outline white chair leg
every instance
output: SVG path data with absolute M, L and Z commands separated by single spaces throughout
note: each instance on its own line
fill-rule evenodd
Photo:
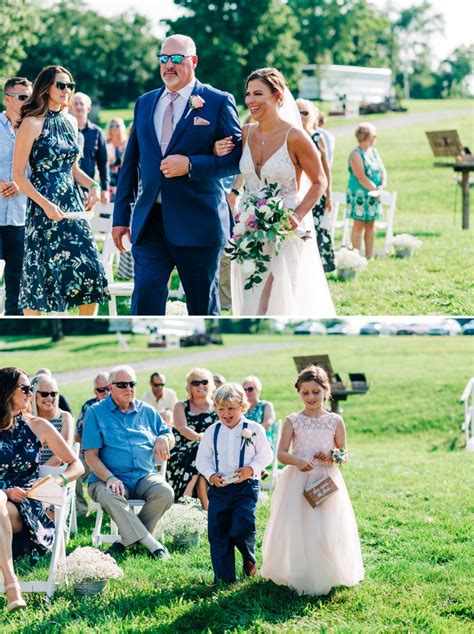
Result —
M 101 531 L 103 516 L 103 512 L 102 508 L 98 505 L 96 516 L 96 520 L 92 536 L 92 543 L 97 546 L 101 544 Z

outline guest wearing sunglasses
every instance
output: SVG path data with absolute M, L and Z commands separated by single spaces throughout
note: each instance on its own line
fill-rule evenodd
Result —
M 32 92 L 31 83 L 28 79 L 21 77 L 11 77 L 4 83 L 4 95 L 5 111 L 0 113 L 0 257 L 5 263 L 4 275 L 5 285 L 5 315 L 12 316 L 22 315 L 22 311 L 18 304 L 24 250 L 25 216 L 27 199 L 25 195 L 19 193 L 19 188 L 13 180 L 13 158 L 16 135 L 16 125 L 19 119 L 21 106 L 28 99 Z
M 87 516 L 89 510 L 87 501 L 84 496 L 83 485 L 90 474 L 90 470 L 85 460 L 84 453 L 82 449 L 82 434 L 85 415 L 92 405 L 102 400 L 110 393 L 109 380 L 109 376 L 107 372 L 100 372 L 94 377 L 93 386 L 94 397 L 91 398 L 84 402 L 77 420 L 74 441 L 81 444 L 80 458 L 84 468 L 84 474 L 76 482 L 76 510 L 78 517 Z
M 272 429 L 275 419 L 275 413 L 273 404 L 271 402 L 259 399 L 262 389 L 262 383 L 258 377 L 252 375 L 247 377 L 243 380 L 242 385 L 249 403 L 249 408 L 245 414 L 248 419 L 262 424 L 270 441 L 272 438 Z
M 74 422 L 70 413 L 61 410 L 58 403 L 59 399 L 59 392 L 56 380 L 51 376 L 44 374 L 36 375 L 33 387 L 32 410 L 33 415 L 40 417 L 50 422 L 64 439 L 67 445 L 72 446 L 74 438 Z M 51 447 L 45 445 L 41 451 L 40 464 L 45 464 L 49 466 L 61 466 L 61 460 L 53 454 Z
M 89 409 L 85 417 L 83 433 L 83 446 L 86 461 L 91 471 L 89 478 L 89 494 L 113 519 L 117 525 L 120 539 L 112 545 L 108 552 L 115 557 L 122 555 L 129 546 L 138 542 L 147 549 L 151 557 L 157 559 L 169 559 L 169 554 L 166 548 L 154 538 L 153 533 L 159 520 L 172 504 L 174 496 L 171 487 L 156 470 L 155 462 L 169 460 L 170 450 L 174 445 L 174 437 L 156 410 L 149 405 L 135 398 L 137 380 L 133 368 L 126 366 L 118 366 L 111 371 L 109 380 L 110 394 Z M 138 517 L 130 508 L 127 500 L 132 498 L 144 499 L 145 503 Z
M 19 368 L 10 367 L 0 369 L 0 569 L 3 575 L 8 611 L 18 610 L 26 607 L 12 563 L 28 556 L 32 565 L 52 547 L 54 536 L 54 524 L 44 511 L 43 503 L 26 497 L 26 490 L 38 479 L 39 459 L 42 446 L 46 444 L 67 468 L 61 475 L 56 478 L 62 487 L 82 474 L 82 466 L 72 450 L 49 422 L 41 418 L 28 414 L 31 401 L 31 386 L 27 374 Z
M 132 299 L 132 313 L 140 315 L 165 315 L 169 276 L 176 265 L 185 293 L 189 315 L 220 315 L 219 294 L 219 259 L 229 235 L 231 219 L 221 182 L 223 177 L 237 173 L 241 147 L 241 127 L 234 99 L 231 95 L 202 84 L 196 79 L 195 71 L 198 61 L 195 43 L 189 36 L 175 34 L 164 39 L 159 57 L 160 73 L 165 87 L 143 94 L 136 102 L 133 126 L 124 159 L 114 205 L 113 236 L 118 250 L 124 251 L 122 239 L 130 234 L 135 265 L 135 284 Z M 226 156 L 215 156 L 213 152 L 215 140 L 232 136 L 232 151 Z M 142 188 L 138 188 L 139 173 Z
M 153 372 L 150 378 L 150 390 L 143 395 L 141 400 L 155 408 L 165 421 L 169 428 L 173 427 L 173 410 L 178 400 L 176 392 L 172 389 L 166 386 L 166 376 L 160 372 Z
M 32 96 L 22 105 L 14 153 L 14 179 L 21 191 L 28 196 L 24 258 L 19 303 L 25 315 L 38 315 L 42 312 L 63 311 L 78 306 L 80 315 L 95 315 L 98 303 L 109 299 L 107 280 L 90 227 L 86 219 L 67 215 L 90 209 L 99 200 L 100 185 L 81 170 L 78 165 L 77 124 L 73 117 L 66 117 L 63 113 L 70 104 L 75 85 L 68 70 L 60 66 L 47 66 L 40 72 L 34 83 Z M 89 189 L 85 206 L 79 186 Z M 31 179 L 24 176 L 28 162 L 31 167 Z
M 200 441 L 206 429 L 214 423 L 218 421 L 218 417 L 212 406 L 212 396 L 215 390 L 213 375 L 209 370 L 201 368 L 194 368 L 187 375 L 185 388 L 188 395 L 188 399 L 175 405 L 174 412 L 174 418 L 176 445 L 172 451 L 168 468 L 168 480 L 173 487 L 176 500 L 186 497 L 198 497 L 204 510 L 208 509 L 208 499 L 207 495 L 208 485 L 206 480 L 197 470 L 195 461 Z

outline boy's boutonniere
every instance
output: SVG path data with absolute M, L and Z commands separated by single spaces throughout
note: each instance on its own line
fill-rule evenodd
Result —
M 186 115 L 185 118 L 189 115 L 191 111 L 195 110 L 200 109 L 204 106 L 205 102 L 203 98 L 198 95 L 191 95 L 188 102 L 189 108 L 189 110 Z
M 241 437 L 242 441 L 242 445 L 246 446 L 250 445 L 250 444 L 255 446 L 253 440 L 254 437 L 256 437 L 256 433 L 251 430 L 247 428 L 246 428 L 244 429 L 243 429 Z

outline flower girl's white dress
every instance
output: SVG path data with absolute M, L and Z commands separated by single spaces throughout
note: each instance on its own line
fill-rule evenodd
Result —
M 245 291 L 246 275 L 242 265 L 232 260 L 231 267 L 232 310 L 233 315 L 260 315 L 330 317 L 335 316 L 335 311 L 316 242 L 313 219 L 310 211 L 304 218 L 299 228 L 303 234 L 307 231 L 311 237 L 305 241 L 296 235 L 284 241 L 278 256 L 274 256 L 274 245 L 270 246 L 266 252 L 273 256 L 269 264 L 268 271 L 262 275 L 262 282 L 251 289 Z M 287 139 L 263 164 L 259 178 L 256 173 L 247 138 L 240 162 L 240 172 L 244 177 L 245 187 L 238 211 L 243 211 L 246 202 L 252 195 L 261 196 L 266 183 L 278 183 L 286 208 L 295 209 L 299 202 L 299 194 L 295 168 L 288 153 Z M 260 299 L 267 279 L 271 273 L 273 278 L 267 309 L 263 311 Z M 252 125 L 249 130 L 249 137 L 252 131 Z
M 260 575 L 278 584 L 292 587 L 300 594 L 320 595 L 327 594 L 335 585 L 353 586 L 363 579 L 364 574 L 357 526 L 350 499 L 340 470 L 335 466 L 315 461 L 315 469 L 310 472 L 301 472 L 293 465 L 286 466 L 278 480 L 275 492 L 272 497 L 270 518 L 265 533 L 263 544 L 263 564 Z M 288 416 L 293 426 L 293 455 L 311 460 L 318 451 L 329 452 L 334 446 L 334 437 L 339 418 L 337 414 L 329 413 L 316 418 L 311 418 L 299 413 Z M 319 506 L 314 509 L 302 495 L 309 476 L 312 483 L 328 475 L 335 481 L 338 490 Z

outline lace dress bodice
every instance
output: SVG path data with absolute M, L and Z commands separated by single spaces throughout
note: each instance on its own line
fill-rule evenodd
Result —
M 286 206 L 292 208 L 296 207 L 298 200 L 298 186 L 296 176 L 295 168 L 292 162 L 288 150 L 287 141 L 288 133 L 284 142 L 267 160 L 263 165 L 261 170 L 260 179 L 256 173 L 249 145 L 249 140 L 252 128 L 250 128 L 246 143 L 243 151 L 239 166 L 240 172 L 244 177 L 245 185 L 239 208 L 243 209 L 244 205 L 250 196 L 260 194 L 263 187 L 265 187 L 265 181 L 268 183 L 278 183 Z
M 335 436 L 336 428 L 340 418 L 337 414 L 331 413 L 324 414 L 316 418 L 312 418 L 300 413 L 293 413 L 288 417 L 292 424 L 294 433 L 293 438 L 293 454 L 299 457 L 312 460 L 315 454 L 319 452 L 329 453 L 335 446 Z

